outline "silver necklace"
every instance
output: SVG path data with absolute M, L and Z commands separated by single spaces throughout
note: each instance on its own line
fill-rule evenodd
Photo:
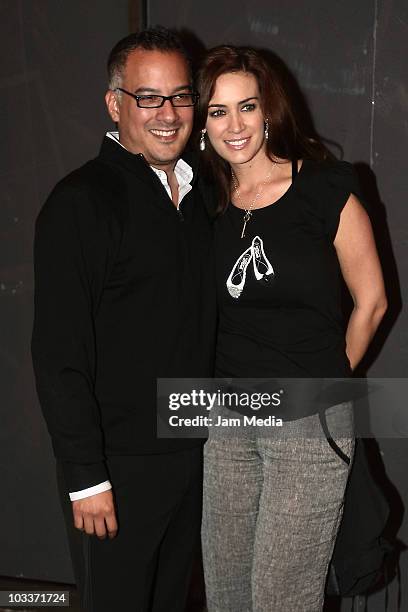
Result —
M 243 219 L 243 226 L 241 234 L 241 239 L 245 237 L 245 232 L 246 226 L 252 216 L 252 211 L 261 194 L 262 194 L 263 188 L 270 178 L 272 172 L 269 172 L 264 180 L 259 184 L 258 189 L 252 201 L 248 207 L 242 203 L 241 197 L 238 186 L 238 182 L 234 172 L 231 169 L 232 176 L 232 180 L 235 192 L 241 208 L 245 211 Z

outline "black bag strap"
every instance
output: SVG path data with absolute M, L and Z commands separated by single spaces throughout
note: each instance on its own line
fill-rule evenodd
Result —
M 319 417 L 320 423 L 325 434 L 328 443 L 336 454 L 348 465 L 350 464 L 350 459 L 342 450 L 336 443 L 332 437 L 331 438 L 330 432 L 328 428 L 325 411 L 319 411 Z

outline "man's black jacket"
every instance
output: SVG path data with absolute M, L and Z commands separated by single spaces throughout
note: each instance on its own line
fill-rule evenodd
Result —
M 141 155 L 132 154 L 105 136 L 99 156 L 65 178 L 55 188 L 37 218 L 35 242 L 35 315 L 32 349 L 38 394 L 51 436 L 56 457 L 63 462 L 68 487 L 72 491 L 92 486 L 109 478 L 104 461 L 108 455 L 165 453 L 196 445 L 198 440 L 156 439 L 156 377 L 211 377 L 215 329 L 215 297 L 211 227 L 195 175 L 192 190 L 183 199 L 178 213 L 158 178 Z

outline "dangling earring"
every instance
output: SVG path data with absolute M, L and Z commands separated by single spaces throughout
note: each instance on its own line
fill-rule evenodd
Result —
M 205 138 L 206 129 L 202 129 L 201 131 L 201 135 L 199 145 L 200 150 L 203 151 L 204 151 L 206 147 Z
M 267 119 L 266 118 L 264 131 L 265 141 L 268 141 L 269 133 L 269 124 Z

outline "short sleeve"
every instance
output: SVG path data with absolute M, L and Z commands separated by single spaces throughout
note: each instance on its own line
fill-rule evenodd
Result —
M 323 191 L 322 206 L 322 213 L 326 232 L 331 241 L 335 239 L 340 220 L 340 216 L 343 209 L 351 194 L 355 195 L 361 200 L 361 191 L 356 173 L 352 164 L 344 161 L 337 161 L 329 163 L 324 171 L 325 176 L 321 178 L 325 179 Z
M 333 242 L 338 229 L 341 213 L 350 195 L 355 194 L 361 201 L 361 191 L 358 179 L 353 166 L 349 162 L 335 160 L 335 161 L 316 162 L 312 161 L 307 162 L 306 172 L 300 186 L 299 191 L 307 210 L 308 216 L 313 218 L 322 232 Z

